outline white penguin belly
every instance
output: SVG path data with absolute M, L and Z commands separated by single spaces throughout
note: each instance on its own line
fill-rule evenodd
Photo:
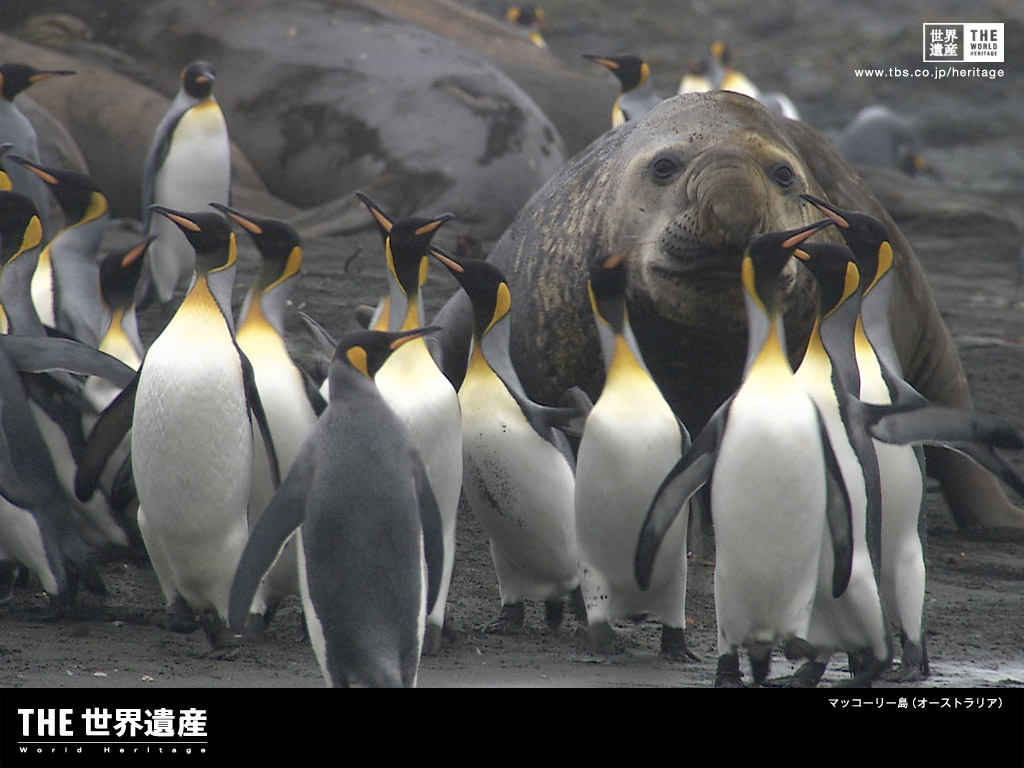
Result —
M 682 511 L 664 536 L 648 590 L 641 592 L 635 578 L 634 561 L 636 542 L 654 496 L 662 481 L 681 456 L 682 438 L 677 419 L 658 394 L 637 382 L 638 387 L 607 387 L 588 416 L 579 450 L 576 473 L 575 506 L 581 582 L 589 613 L 597 600 L 604 606 L 598 618 L 616 619 L 644 610 L 653 610 L 664 623 L 681 627 L 685 588 L 687 509 Z M 666 589 L 672 599 L 661 599 Z
M 463 470 L 461 412 L 457 394 L 450 382 L 432 360 L 423 339 L 416 339 L 398 348 L 377 373 L 375 380 L 385 401 L 406 425 L 419 451 L 440 512 L 444 543 L 444 559 L 442 580 L 437 600 L 431 614 L 431 622 L 436 626 L 442 625 L 446 601 L 454 563 L 455 533 L 459 498 L 461 493 Z
M 749 642 L 772 642 L 781 637 L 806 637 L 814 597 L 825 525 L 826 488 L 825 471 L 816 412 L 808 396 L 796 389 L 784 396 L 762 397 L 753 386 L 750 391 L 741 390 L 732 403 L 711 481 L 711 500 L 716 542 L 715 596 L 720 638 L 725 644 L 724 653 Z
M 515 401 L 495 377 L 492 382 L 477 382 L 475 378 L 466 380 L 459 394 L 462 416 L 464 471 L 463 486 L 469 503 L 489 538 L 503 603 L 510 603 L 528 599 L 548 599 L 558 597 L 573 589 L 577 582 L 577 563 L 572 470 L 564 456 L 530 426 Z
M 826 372 L 827 378 L 810 379 L 801 376 L 802 366 L 796 378 L 818 405 L 849 496 L 853 538 L 853 556 L 850 581 L 846 591 L 838 598 L 832 597 L 832 576 L 835 561 L 830 533 L 826 526 L 823 535 L 817 594 L 807 638 L 812 645 L 826 653 L 838 650 L 852 651 L 869 648 L 881 659 L 887 654 L 886 628 L 881 606 L 880 595 L 867 545 L 866 527 L 867 497 L 863 468 L 851 444 L 830 379 L 831 369 Z
M 226 327 L 210 323 L 189 323 L 189 317 L 176 317 L 150 349 L 139 380 L 133 426 L 132 460 L 140 507 L 140 524 L 145 539 L 157 538 L 173 572 L 174 587 L 196 608 L 213 607 L 225 616 L 229 586 L 248 534 L 246 514 L 252 459 L 252 440 L 240 366 Z
M 222 113 L 216 103 L 210 102 L 194 108 L 182 117 L 175 129 L 169 152 L 156 176 L 154 186 L 154 202 L 175 210 L 186 211 L 207 210 L 210 202 L 228 203 L 230 194 L 230 146 Z M 164 216 L 152 216 L 150 232 L 158 237 L 149 248 L 147 260 L 162 302 L 168 301 L 176 287 L 186 285 L 194 267 L 194 251 L 179 228 Z

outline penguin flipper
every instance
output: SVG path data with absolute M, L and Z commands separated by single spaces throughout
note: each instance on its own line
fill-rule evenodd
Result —
M 975 444 L 1008 450 L 1018 451 L 1024 449 L 1024 434 L 1002 418 L 972 410 L 926 403 L 918 406 L 885 406 L 862 404 L 862 409 L 871 434 L 884 442 L 904 444 L 926 444 L 953 447 L 959 444 Z
M 135 375 L 135 371 L 114 357 L 73 339 L 47 336 L 23 336 L 1 335 L 0 339 L 14 366 L 23 372 L 52 374 L 62 372 L 83 376 L 94 375 L 105 379 L 123 389 Z
M 132 379 L 102 413 L 93 428 L 79 457 L 75 480 L 75 495 L 80 501 L 85 501 L 92 497 L 107 461 L 131 429 L 134 413 L 135 400 L 140 374 L 136 373 Z
M 277 560 L 292 534 L 304 521 L 308 494 L 315 465 L 310 452 L 301 451 L 284 481 L 277 490 L 252 529 L 234 575 L 229 596 L 228 622 L 233 631 L 241 634 L 246 622 L 257 590 L 263 578 Z
M 444 547 L 443 526 L 439 508 L 424 467 L 421 461 L 416 461 L 414 472 L 414 482 L 417 496 L 423 536 L 424 554 L 427 566 L 427 601 L 426 610 L 428 614 L 432 611 L 439 593 L 443 575 Z
M 307 397 L 317 417 L 321 415 L 326 408 L 327 404 L 320 392 L 319 386 L 305 369 L 300 369 Z
M 311 337 L 328 357 L 332 357 L 337 346 L 337 341 L 323 327 L 319 322 L 306 313 L 300 310 L 295 311 L 303 321 Z
M 1024 433 L 1000 417 L 976 411 L 930 404 L 907 408 L 865 405 L 864 409 L 871 434 L 882 441 L 903 444 L 935 445 L 963 454 L 999 478 L 1024 499 L 1024 477 L 995 450 L 1024 451 Z
M 833 560 L 832 597 L 837 598 L 846 591 L 852 572 L 853 551 L 854 547 L 852 509 L 847 488 L 843 479 L 840 467 L 827 433 L 822 416 L 818 411 L 818 418 L 825 468 L 826 492 L 826 518 L 833 549 Z
M 655 495 L 641 530 L 634 563 L 635 576 L 641 589 L 646 589 L 649 584 L 658 550 L 665 534 L 685 505 L 711 478 L 732 399 L 719 408 L 705 427 L 667 475 Z
M 235 346 L 241 365 L 247 406 L 251 414 L 256 419 L 266 450 L 273 483 L 275 489 L 281 485 L 280 466 L 270 430 L 269 425 L 256 382 L 253 368 L 248 358 L 235 341 Z

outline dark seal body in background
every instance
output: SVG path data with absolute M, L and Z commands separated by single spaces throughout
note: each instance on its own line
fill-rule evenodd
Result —
M 593 261 L 619 251 L 629 252 L 629 311 L 642 355 L 669 403 L 691 431 L 699 431 L 718 405 L 736 390 L 743 371 L 747 327 L 738 273 L 743 248 L 754 233 L 797 228 L 819 217 L 799 196 L 803 191 L 822 196 L 843 207 L 868 213 L 887 223 L 895 255 L 895 281 L 891 309 L 896 348 L 908 380 L 931 401 L 972 408 L 966 380 L 953 340 L 942 321 L 916 256 L 885 211 L 823 136 L 801 122 L 776 119 L 753 100 L 737 94 L 720 92 L 673 96 L 644 117 L 603 135 L 537 192 L 495 246 L 489 258 L 508 275 L 512 297 L 512 355 L 528 393 L 539 401 L 557 405 L 568 388 L 576 384 L 596 398 L 602 377 L 597 338 L 587 303 L 586 276 Z M 1011 505 L 996 480 L 968 460 L 948 451 L 934 451 L 929 459 L 960 525 L 1020 525 L 1022 513 Z M 814 319 L 811 276 L 793 263 L 783 274 L 789 352 L 798 362 Z M 458 382 L 465 361 L 470 323 L 468 302 L 457 293 L 437 316 L 446 370 Z

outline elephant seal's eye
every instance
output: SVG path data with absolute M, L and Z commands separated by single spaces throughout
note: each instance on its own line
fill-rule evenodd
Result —
M 682 162 L 676 155 L 668 153 L 662 153 L 655 157 L 650 166 L 653 178 L 656 183 L 664 183 L 675 177 L 681 170 L 683 166 Z
M 771 171 L 771 176 L 780 187 L 787 188 L 793 184 L 797 177 L 793 169 L 787 164 L 783 163 L 774 167 Z

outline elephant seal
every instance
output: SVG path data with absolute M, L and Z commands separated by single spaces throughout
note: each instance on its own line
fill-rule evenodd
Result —
M 735 93 L 713 92 L 672 96 L 643 117 L 602 135 L 535 194 L 495 245 L 489 259 L 506 273 L 513 296 L 511 354 L 529 396 L 541 402 L 558 405 L 567 389 L 577 384 L 595 398 L 603 377 L 596 331 L 587 300 L 586 275 L 595 260 L 620 251 L 629 254 L 628 311 L 642 354 L 665 397 L 692 433 L 698 432 L 717 407 L 736 390 L 743 372 L 747 325 L 738 272 L 743 250 L 752 234 L 800 227 L 821 217 L 798 197 L 805 191 L 881 219 L 889 229 L 896 261 L 891 313 L 897 351 L 908 380 L 932 401 L 968 408 L 973 406 L 955 344 L 940 316 L 917 258 L 886 212 L 823 136 L 801 122 L 775 118 L 753 99 Z M 961 526 L 1024 526 L 1024 512 L 1012 506 L 997 481 L 970 461 L 948 451 L 935 451 L 930 458 L 955 518 Z M 787 338 L 792 359 L 798 362 L 814 319 L 813 284 L 808 271 L 791 263 L 783 275 Z M 472 318 L 467 299 L 456 293 L 435 317 L 446 372 L 456 383 L 462 379 Z

